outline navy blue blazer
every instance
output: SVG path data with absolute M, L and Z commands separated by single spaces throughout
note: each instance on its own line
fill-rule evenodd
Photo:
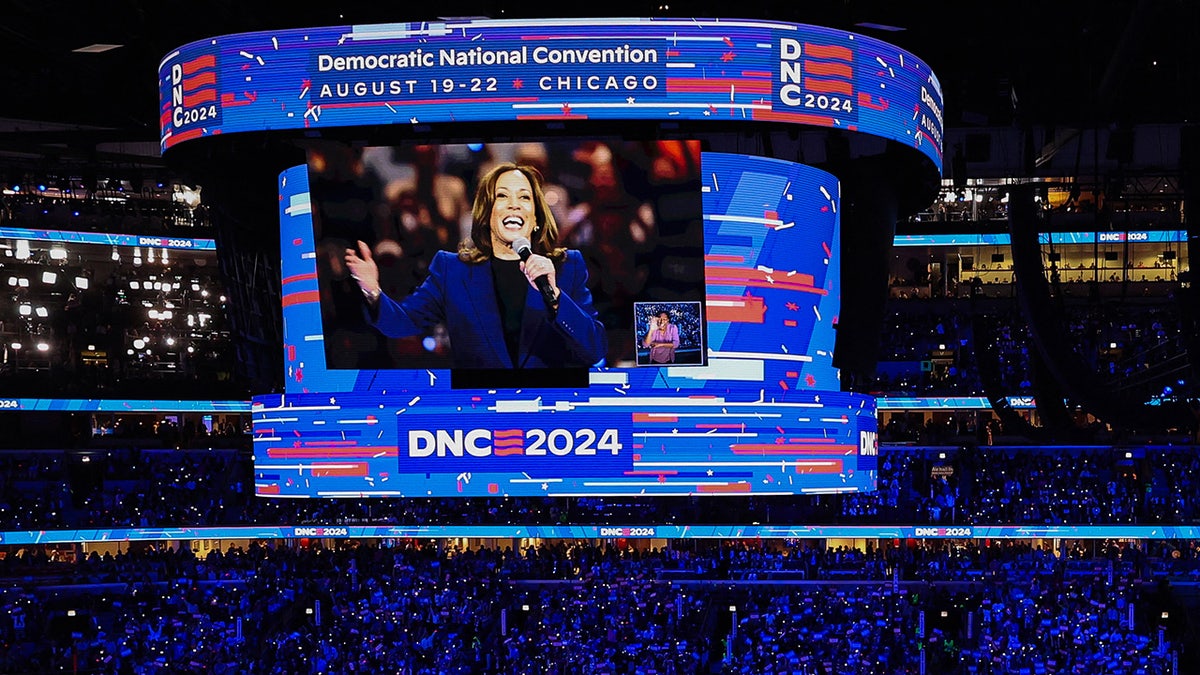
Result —
M 607 348 L 605 328 L 597 319 L 587 281 L 587 268 L 579 251 L 569 250 L 561 264 L 556 266 L 556 283 L 560 291 L 557 315 L 551 319 L 539 292 L 530 286 L 526 299 L 517 364 L 513 364 L 507 349 L 490 265 L 485 263 L 472 264 L 461 261 L 454 252 L 439 251 L 432 260 L 427 278 L 413 293 L 398 302 L 385 295 L 381 296 L 377 313 L 371 322 L 388 337 L 406 337 L 420 334 L 438 323 L 444 323 L 449 334 L 455 368 L 530 368 L 592 366 L 604 358 Z

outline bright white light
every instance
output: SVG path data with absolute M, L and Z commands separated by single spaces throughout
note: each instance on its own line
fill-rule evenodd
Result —
M 18 311 L 21 316 L 28 316 L 32 315 L 32 307 L 27 304 L 23 304 L 18 306 Z
M 159 313 L 159 318 L 163 320 L 170 320 L 173 316 L 173 312 L 168 310 Z
M 87 350 L 92 351 L 93 351 L 96 349 L 95 345 L 91 344 L 90 343 L 87 347 Z
M 161 254 L 161 261 L 165 266 L 168 262 L 168 249 L 162 249 Z
M 135 354 L 135 351 L 132 349 L 127 349 L 127 355 L 131 355 L 131 356 Z
M 222 295 L 219 298 L 219 302 L 224 303 L 226 302 L 226 296 Z
M 135 349 L 142 349 L 146 346 L 145 339 L 140 338 L 134 340 L 133 345 Z
M 51 248 L 49 252 L 50 259 L 55 260 L 66 260 L 68 256 L 66 249 L 55 247 L 57 248 Z
M 153 263 L 155 259 L 155 253 L 153 248 L 147 247 L 147 262 Z
M 135 280 L 131 280 L 129 283 L 131 289 L 134 290 L 139 290 L 140 288 L 140 284 L 139 282 Z
M 31 285 L 29 279 L 25 278 L 18 278 L 18 286 L 23 288 L 27 288 Z
M 206 298 L 209 296 L 209 292 L 207 290 L 203 290 L 201 293 L 202 297 Z
M 43 307 L 36 307 L 35 313 L 38 317 L 43 318 L 48 318 L 48 312 L 47 308 Z
M 119 262 L 120 256 L 117 247 L 114 246 L 111 255 L 111 259 L 116 262 Z
M 150 309 L 148 312 L 148 317 L 151 319 L 159 319 L 159 313 L 157 309 Z
M 53 284 L 57 282 L 57 273 L 50 271 L 43 271 L 41 278 L 42 282 L 46 284 Z
M 48 343 L 43 342 L 39 342 L 36 347 L 38 351 L 44 352 L 48 351 L 50 347 L 49 347 Z
M 28 240 L 17 240 L 16 244 L 15 257 L 19 259 L 27 259 L 31 257 L 31 252 Z
M 191 289 L 193 292 L 197 292 L 201 289 L 198 283 L 192 283 L 191 285 Z
M 136 256 L 133 260 L 134 266 L 138 266 L 142 265 L 142 258 Z
M 172 337 L 168 337 L 167 339 L 166 337 L 166 344 L 169 346 L 174 346 L 176 340 Z
M 194 347 L 190 346 L 187 347 L 187 352 L 190 353 L 194 353 Z
M 18 351 L 22 349 L 22 344 L 18 342 L 14 342 L 10 344 L 10 348 L 14 350 L 14 351 Z
M 187 317 L 187 325 L 192 328 L 195 324 L 195 316 L 190 314 Z
M 74 280 L 76 288 L 80 290 L 87 290 L 90 284 L 88 278 L 80 276 L 76 276 Z
M 18 279 L 14 276 L 10 276 L 8 279 L 8 285 L 16 287 L 18 283 Z

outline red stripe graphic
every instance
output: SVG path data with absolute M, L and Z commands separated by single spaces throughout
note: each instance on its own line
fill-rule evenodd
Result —
M 852 61 L 853 53 L 851 49 L 846 47 L 830 45 L 821 45 L 809 43 L 805 43 L 803 49 L 803 53 L 810 58 L 832 59 L 848 61 Z
M 368 446 L 348 448 L 297 448 L 291 447 L 267 448 L 267 457 L 275 459 L 304 459 L 341 457 L 354 458 L 373 457 L 381 453 L 385 457 L 397 457 L 399 453 L 397 446 Z
M 524 431 L 520 429 L 499 429 L 493 431 L 493 438 L 500 439 L 500 438 L 517 437 L 523 438 L 524 434 Z
M 848 96 L 853 93 L 853 88 L 851 83 L 842 81 L 822 79 L 807 77 L 804 80 L 804 86 L 806 90 L 815 92 L 844 94 Z
M 203 69 L 211 68 L 215 68 L 215 55 L 208 54 L 183 63 L 181 67 L 185 77 Z
M 280 494 L 280 489 L 279 485 L 275 484 L 273 485 L 261 486 L 256 488 L 256 494 Z
M 723 296 L 708 295 L 708 304 L 708 320 L 743 323 L 763 324 L 766 307 L 762 298 L 754 296 Z M 721 305 L 712 304 L 714 300 L 722 301 Z
M 699 492 L 706 493 L 734 493 L 751 492 L 752 488 L 749 483 L 734 483 L 723 485 L 701 485 L 697 486 Z
M 211 103 L 217 100 L 216 89 L 206 89 L 183 96 L 183 108 L 189 108 L 196 107 L 207 103 Z
M 287 307 L 302 304 L 317 302 L 319 301 L 319 291 L 303 291 L 303 292 L 284 294 L 282 298 L 282 306 Z
M 795 465 L 796 473 L 800 474 L 807 473 L 834 473 L 832 474 L 842 473 L 844 466 L 843 460 L 837 459 L 821 462 L 820 466 L 809 464 L 801 464 L 797 462 Z
M 249 98 L 238 100 L 235 93 L 230 92 L 226 92 L 221 95 L 221 104 L 223 108 L 236 107 L 247 105 L 254 103 L 254 99 Z
M 790 275 L 778 271 L 770 275 L 771 281 L 767 280 L 768 274 L 762 271 L 722 267 L 708 267 L 706 271 L 707 283 L 711 285 L 744 285 L 818 293 L 824 295 L 828 293 L 824 290 L 813 286 L 813 279 L 811 275 L 798 273 Z
M 183 89 L 186 91 L 216 85 L 216 74 L 213 72 L 204 72 L 193 77 L 185 78 L 182 83 Z
M 851 65 L 839 63 L 813 62 L 805 62 L 804 67 L 806 73 L 812 75 L 838 77 L 848 79 L 853 79 L 853 70 Z
M 756 71 L 744 70 L 741 74 L 745 77 L 773 78 L 773 73 L 766 71 Z
M 668 92 L 728 92 L 731 87 L 740 92 L 765 94 L 771 92 L 771 81 L 765 81 L 734 79 L 727 78 L 723 79 L 689 78 L 669 78 L 666 87 Z
M 369 467 L 367 463 L 363 462 L 358 463 L 328 466 L 320 464 L 313 464 L 311 468 L 313 477 L 354 476 L 364 476 L 369 475 Z
M 632 420 L 634 422 L 659 422 L 674 423 L 679 420 L 676 416 L 652 416 L 646 413 L 633 413 Z
M 744 256 L 725 254 L 708 254 L 704 256 L 705 262 L 716 262 L 739 263 L 743 263 L 745 260 Z
M 502 448 L 498 447 L 494 448 L 494 455 L 500 457 L 515 455 L 524 455 L 525 451 L 524 446 L 509 448 Z
M 318 274 L 314 273 L 309 273 L 290 276 L 282 279 L 282 285 L 286 285 L 292 283 L 309 280 L 315 280 Z

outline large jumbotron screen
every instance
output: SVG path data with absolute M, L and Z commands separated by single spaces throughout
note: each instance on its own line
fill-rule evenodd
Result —
M 633 142 L 588 138 L 515 144 L 435 145 L 354 148 L 327 143 L 312 146 L 309 163 L 280 174 L 280 202 L 287 394 L 254 399 L 256 490 L 261 496 L 326 497 L 390 496 L 790 494 L 872 490 L 875 486 L 875 405 L 871 397 L 840 392 L 832 355 L 839 304 L 838 181 L 824 172 L 789 161 L 704 151 L 696 141 Z M 400 299 L 420 285 L 436 250 L 453 251 L 470 227 L 470 199 L 480 174 L 497 160 L 538 165 L 565 246 L 584 258 L 593 308 L 608 337 L 604 357 L 581 369 L 514 368 L 483 384 L 460 374 L 449 354 L 457 346 L 441 325 L 407 338 L 386 338 L 364 321 L 363 302 L 343 265 L 346 245 L 362 240 L 374 250 L 385 292 Z M 644 343 L 653 318 L 666 312 L 681 334 L 675 364 L 647 361 Z
M 752 135 L 772 125 L 827 129 L 884 142 L 875 150 L 908 156 L 914 175 L 941 172 L 943 98 L 934 72 L 913 54 L 864 35 L 811 26 L 753 19 L 456 19 L 403 24 L 335 26 L 220 36 L 182 46 L 164 57 L 159 73 L 163 148 L 267 133 L 305 144 L 308 161 L 279 175 L 286 391 L 254 398 L 253 410 L 257 495 L 278 497 L 787 494 L 874 490 L 876 405 L 871 397 L 842 393 L 832 359 L 839 304 L 839 182 L 829 173 L 772 157 L 769 148 L 713 147 L 717 138 L 699 128 L 720 124 Z M 503 160 L 538 166 L 565 256 L 556 274 L 571 284 L 564 320 L 552 326 L 530 318 L 530 294 L 522 316 L 495 290 L 514 278 L 454 254 L 472 230 L 475 189 L 489 166 Z M 388 335 L 368 321 L 344 251 L 361 243 L 377 263 L 386 300 Z M 569 349 L 545 353 L 526 347 L 552 331 L 569 334 Z M 661 319 L 679 333 L 670 349 L 647 337 Z

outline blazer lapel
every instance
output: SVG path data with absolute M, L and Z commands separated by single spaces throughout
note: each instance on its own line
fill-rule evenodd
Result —
M 528 365 L 529 355 L 534 352 L 538 340 L 543 338 L 539 332 L 551 329 L 545 325 L 547 316 L 541 292 L 531 286 L 527 293 L 525 308 L 523 312 L 521 338 L 518 353 L 519 363 Z
M 471 317 L 475 324 L 475 330 L 469 332 L 487 344 L 470 347 L 476 349 L 489 349 L 495 362 L 506 364 L 509 368 L 513 367 L 503 337 L 503 331 L 490 264 L 485 262 L 477 264 L 465 264 L 467 272 L 463 278 L 462 297 L 466 298 L 471 310 L 467 315 Z

